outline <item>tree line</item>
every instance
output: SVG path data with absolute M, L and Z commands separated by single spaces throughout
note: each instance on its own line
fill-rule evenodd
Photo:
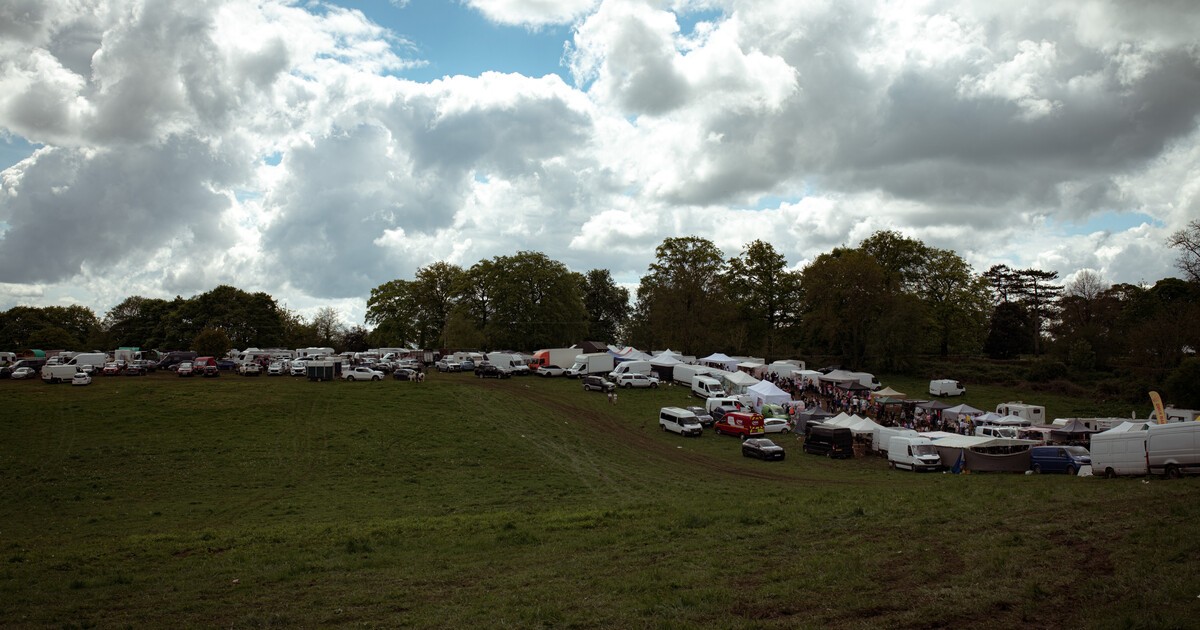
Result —
M 390 280 L 370 290 L 364 326 L 344 327 L 334 309 L 322 308 L 311 321 L 279 305 L 271 295 L 222 286 L 188 299 L 127 298 L 100 318 L 85 307 L 15 307 L 0 314 L 0 347 L 84 349 L 129 346 L 164 349 L 196 349 L 222 355 L 227 348 L 332 346 L 342 351 L 413 344 L 419 347 L 529 350 L 569 345 L 585 339 L 624 343 L 647 349 L 671 348 L 689 354 L 717 351 L 770 358 L 822 355 L 852 366 L 903 372 L 922 356 L 983 355 L 1002 360 L 1022 355 L 1047 355 L 1079 369 L 1105 368 L 1120 364 L 1172 367 L 1200 347 L 1199 220 L 1167 242 L 1180 251 L 1179 266 L 1187 279 L 1165 278 L 1151 285 L 1109 284 L 1087 270 L 1064 285 L 1055 272 L 997 266 L 977 274 L 960 255 L 890 231 L 878 231 L 853 248 L 839 247 L 796 269 L 769 243 L 754 239 L 730 259 L 710 240 L 693 236 L 664 239 L 632 297 L 604 268 L 577 273 L 540 252 L 523 251 L 480 261 L 467 268 L 441 261 L 419 268 L 411 279 Z

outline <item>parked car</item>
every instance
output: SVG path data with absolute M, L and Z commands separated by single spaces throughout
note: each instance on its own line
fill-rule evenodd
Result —
M 476 365 L 474 360 L 468 359 L 463 359 L 459 364 L 459 371 L 474 371 Z
M 104 365 L 102 372 L 103 375 L 108 376 L 119 375 L 121 372 L 121 365 L 115 362 L 111 362 Z
M 1071 475 L 1075 475 L 1081 467 L 1091 465 L 1091 458 L 1089 450 L 1081 446 L 1035 446 L 1030 449 L 1031 470 L 1035 473 L 1057 473 L 1064 472 Z
M 711 410 L 710 415 L 714 419 L 714 424 L 719 422 L 728 414 L 740 411 L 739 408 L 729 405 L 719 405 Z
M 216 363 L 217 368 L 222 371 L 232 371 L 237 369 L 238 365 L 236 361 L 229 359 L 218 359 Z
M 250 362 L 252 363 L 245 363 L 239 366 L 239 373 L 243 376 L 261 376 L 261 368 L 258 364 Z
M 295 360 L 291 362 L 290 371 L 290 376 L 306 376 L 306 362 L 303 360 Z
M 175 366 L 175 371 L 178 377 L 190 377 L 194 375 L 194 365 L 190 362 L 181 362 Z
M 72 379 L 71 384 L 75 386 L 86 386 L 91 384 L 92 380 L 91 376 L 83 371 L 78 371 Z
M 487 363 L 483 363 L 473 371 L 478 378 L 495 378 L 499 379 L 511 377 L 511 373 L 503 369 L 498 366 Z
M 742 453 L 744 457 L 756 457 L 765 461 L 774 460 L 781 460 L 785 459 L 785 451 L 783 447 L 776 444 L 771 439 L 761 438 L 745 439 L 741 446 Z
M 395 380 L 408 381 L 417 381 L 417 371 L 411 369 L 403 368 L 394 370 L 392 375 Z
M 457 372 L 462 371 L 463 368 L 459 362 L 448 359 L 442 359 L 435 363 L 436 369 L 441 372 Z
M 37 376 L 38 372 L 30 367 L 18 367 L 11 374 L 11 379 L 18 380 L 31 379 Z
M 156 372 L 157 368 L 157 363 L 149 360 L 135 360 L 133 364 L 141 369 L 144 375 L 145 374 Z
M 712 415 L 704 407 L 694 406 L 690 406 L 685 408 L 695 415 L 698 421 L 703 427 L 710 428 L 714 425 L 715 421 Z
M 780 418 L 772 417 L 770 418 L 764 418 L 764 432 L 768 434 L 777 433 L 788 433 L 790 429 L 788 421 Z
M 96 369 L 95 365 L 90 364 L 84 364 L 79 366 L 79 371 L 84 373 L 90 376 L 96 373 Z
M 600 376 L 586 376 L 582 378 L 584 391 L 597 391 L 610 392 L 615 390 L 616 385 Z
M 383 379 L 384 375 L 383 373 L 365 366 L 356 366 L 347 368 L 343 370 L 343 378 L 348 381 L 356 381 L 360 380 L 379 381 Z
M 267 376 L 280 376 L 284 374 L 284 366 L 282 362 L 275 362 L 270 364 L 267 370 Z
M 659 380 L 655 377 L 645 375 L 636 373 L 626 373 L 618 376 L 615 384 L 626 389 L 631 388 L 657 388 L 659 384 Z
M 126 376 L 144 376 L 146 373 L 144 369 L 140 366 L 135 364 L 130 364 L 126 366 L 122 372 Z
M 538 376 L 547 377 L 563 376 L 566 370 L 556 365 L 546 365 L 538 368 L 537 372 Z
M 210 378 L 215 378 L 220 376 L 220 371 L 215 363 L 211 363 L 203 366 L 201 373 L 203 377 Z

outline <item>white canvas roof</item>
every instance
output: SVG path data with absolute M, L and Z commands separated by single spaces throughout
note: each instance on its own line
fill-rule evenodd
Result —
M 707 357 L 697 360 L 701 363 L 715 366 L 728 371 L 735 371 L 737 366 L 737 361 L 726 355 L 721 353 L 715 353 Z
M 756 400 L 762 401 L 758 406 L 762 404 L 786 404 L 792 401 L 791 395 L 768 381 L 761 381 L 756 384 L 747 388 L 747 394 L 754 396 Z
M 1102 434 L 1112 434 L 1132 432 L 1146 430 L 1148 423 L 1144 422 L 1134 422 L 1126 421 L 1121 424 L 1101 433 Z
M 874 434 L 875 430 L 882 427 L 878 423 L 868 418 L 859 418 L 848 427 L 854 434 Z

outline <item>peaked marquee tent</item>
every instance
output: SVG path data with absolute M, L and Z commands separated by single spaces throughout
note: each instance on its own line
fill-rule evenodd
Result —
M 776 404 L 783 405 L 791 402 L 792 398 L 790 394 L 771 383 L 767 381 L 761 381 L 754 385 L 747 388 L 746 393 L 753 397 L 753 404 L 756 409 L 760 409 L 763 404 Z
M 731 372 L 736 371 L 738 362 L 725 354 L 719 353 L 715 353 L 707 357 L 698 360 L 699 363 Z

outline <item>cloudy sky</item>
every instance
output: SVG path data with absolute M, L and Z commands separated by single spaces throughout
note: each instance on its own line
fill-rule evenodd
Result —
M 607 267 L 620 282 L 635 285 L 664 237 L 696 235 L 712 239 L 732 257 L 753 238 L 770 241 L 797 267 L 838 245 L 853 246 L 877 229 L 892 229 L 962 254 L 980 272 L 996 262 L 1075 273 L 1090 268 L 1112 282 L 1151 282 L 1177 273 L 1165 237 L 1200 215 L 1200 6 L 1190 0 L 753 1 L 749 0 L 56 0 L 0 0 L 0 307 L 81 303 L 102 314 L 126 296 L 191 296 L 223 283 L 270 294 L 301 313 L 333 304 L 349 322 L 360 322 L 370 288 L 440 259 L 466 266 L 493 256 L 537 249 L 579 271 Z

